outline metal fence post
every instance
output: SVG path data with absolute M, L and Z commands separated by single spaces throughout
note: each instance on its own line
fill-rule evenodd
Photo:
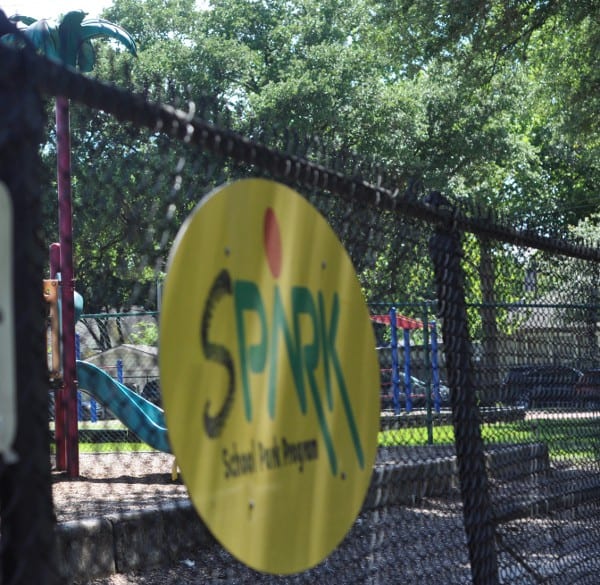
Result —
M 429 324 L 429 311 L 427 301 L 423 305 L 422 329 L 423 333 L 423 340 L 422 344 L 423 350 L 423 361 L 427 370 L 425 375 L 426 389 L 426 415 L 427 443 L 433 445 L 433 425 L 432 402 L 432 395 L 434 392 L 430 367 L 430 347 Z
M 406 411 L 409 412 L 412 410 L 412 393 L 411 370 L 412 365 L 411 358 L 411 341 L 410 330 L 406 328 L 403 328 L 403 342 L 404 366 L 403 370 L 404 380 L 404 388 L 406 403 Z
M 50 463 L 50 445 L 48 429 L 48 378 L 45 337 L 45 305 L 42 285 L 45 250 L 40 238 L 41 228 L 41 210 L 39 185 L 36 179 L 39 175 L 39 147 L 43 134 L 44 119 L 41 99 L 29 82 L 30 67 L 25 53 L 3 51 L 0 73 L 0 179 L 7 187 L 11 197 L 14 221 L 12 271 L 14 286 L 14 309 L 16 370 L 17 428 L 14 444 L 17 460 L 13 464 L 0 460 L 0 503 L 1 525 L 0 544 L 2 572 L 1 582 L 6 585 L 18 583 L 57 583 L 54 555 L 54 523 L 51 488 Z M 0 32 L 10 30 L 10 24 L 0 10 Z
M 440 380 L 438 357 L 437 326 L 435 321 L 431 321 L 429 325 L 431 328 L 430 334 L 431 342 L 431 362 L 432 381 L 434 393 L 434 405 L 435 411 L 439 414 L 441 407 Z
M 394 306 L 390 310 L 390 325 L 391 339 L 390 343 L 391 351 L 392 379 L 393 401 L 395 414 L 399 414 L 401 409 L 399 397 L 399 377 L 398 354 L 397 328 L 396 321 L 396 312 Z
M 497 585 L 499 581 L 494 529 L 480 425 L 479 411 L 477 407 L 471 362 L 471 349 L 469 337 L 464 284 L 464 273 L 461 265 L 462 253 L 459 233 L 450 215 L 447 223 L 439 223 L 429 241 L 430 255 L 433 263 L 441 324 L 450 390 L 458 469 L 463 507 L 464 523 L 468 546 L 473 584 L 479 585 Z

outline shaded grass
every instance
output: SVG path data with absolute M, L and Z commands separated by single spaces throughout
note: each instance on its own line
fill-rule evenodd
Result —
M 578 460 L 600 460 L 600 417 L 580 419 L 573 418 L 553 419 L 536 419 L 516 422 L 483 424 L 481 428 L 481 435 L 485 444 L 509 444 L 542 442 L 547 444 L 550 457 L 557 460 L 563 459 Z M 397 445 L 409 446 L 440 445 L 454 444 L 455 435 L 452 425 L 440 425 L 433 428 L 433 443 L 429 443 L 427 428 L 423 426 L 383 431 L 379 433 L 379 445 L 387 447 Z
M 117 442 L 91 443 L 79 442 L 79 453 L 112 453 L 149 452 L 155 452 L 156 450 L 144 443 L 140 442 Z M 55 444 L 51 444 L 50 449 L 52 454 L 55 454 L 56 450 Z
M 86 421 L 78 421 L 78 430 L 127 430 L 127 427 L 120 421 L 116 419 L 110 419 L 108 420 L 101 420 L 96 422 Z M 55 428 L 55 421 L 49 421 L 49 427 L 52 432 Z
M 504 423 L 481 424 L 481 432 L 484 444 L 507 444 L 543 442 L 548 445 L 550 457 L 557 460 L 600 460 L 600 416 L 582 419 L 570 418 L 546 419 L 542 418 Z M 409 446 L 424 446 L 430 444 L 428 438 L 428 430 L 426 426 L 411 427 L 379 432 L 378 437 L 379 446 L 387 447 L 396 445 Z M 89 443 L 81 442 L 78 447 L 81 453 L 133 452 L 154 451 L 150 446 L 140 442 L 111 442 Z M 453 445 L 455 438 L 452 424 L 434 425 L 432 435 L 434 445 Z M 98 429 L 117 430 L 126 430 L 125 425 L 116 420 L 94 422 L 80 422 L 78 427 L 82 430 Z M 50 446 L 54 453 L 54 445 Z
M 106 442 L 108 443 L 80 443 L 79 448 L 81 453 L 115 453 L 124 452 L 154 452 L 157 451 L 143 442 L 131 443 L 120 442 L 112 443 Z

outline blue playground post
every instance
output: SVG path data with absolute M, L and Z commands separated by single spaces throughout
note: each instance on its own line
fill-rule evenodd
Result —
M 90 398 L 90 422 L 97 422 L 98 418 L 97 413 L 97 404 L 96 399 Z M 83 420 L 83 409 L 81 397 L 81 393 L 78 389 L 77 394 L 77 404 L 78 420 Z M 75 343 L 76 359 L 77 361 L 81 359 L 80 354 L 81 354 L 80 347 L 80 336 L 76 332 L 75 339 Z M 81 313 L 82 302 L 76 302 L 76 320 L 78 320 Z M 78 301 L 78 297 L 81 300 L 81 296 L 76 293 L 75 299 Z
M 118 359 L 117 362 L 116 366 L 117 370 L 117 379 L 119 383 L 123 384 L 123 363 L 122 359 Z
M 391 338 L 390 345 L 392 360 L 392 376 L 391 380 L 393 392 L 393 401 L 395 413 L 399 414 L 401 410 L 400 393 L 400 381 L 398 351 L 398 329 L 402 327 L 403 333 L 404 357 L 404 388 L 407 412 L 411 412 L 413 407 L 411 367 L 412 363 L 411 352 L 411 332 L 415 329 L 423 329 L 423 345 L 425 361 L 425 365 L 428 369 L 427 382 L 427 399 L 426 403 L 429 418 L 433 407 L 438 414 L 441 410 L 440 379 L 436 325 L 435 321 L 429 319 L 426 306 L 423 320 L 403 316 L 397 314 L 395 307 L 391 307 L 387 315 L 372 315 L 371 319 L 376 323 L 389 324 Z
M 90 397 L 90 421 L 93 422 L 97 422 L 98 420 L 97 408 L 97 404 L 96 400 L 92 397 Z M 80 356 L 78 351 L 77 356 L 77 360 L 80 360 Z M 77 344 L 79 341 L 79 336 L 77 336 Z
M 90 402 L 90 421 L 93 422 L 97 422 L 98 420 L 97 407 L 97 403 L 95 399 L 91 397 Z
M 395 415 L 400 413 L 399 386 L 399 371 L 397 349 L 398 346 L 397 341 L 396 312 L 393 306 L 390 310 L 391 341 L 390 343 L 392 354 L 392 377 L 393 399 Z
M 81 392 L 77 389 L 77 414 L 78 420 L 83 420 L 83 412 L 81 396 Z M 79 334 L 75 333 L 75 349 L 76 359 L 79 360 L 80 358 L 80 339 Z

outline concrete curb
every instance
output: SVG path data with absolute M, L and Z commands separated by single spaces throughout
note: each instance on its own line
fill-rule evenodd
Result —
M 450 494 L 458 489 L 458 474 L 457 461 L 453 446 L 430 446 L 426 447 L 393 447 L 381 449 L 373 473 L 371 482 L 363 508 L 370 509 L 395 504 L 414 505 L 426 497 L 436 497 Z M 544 442 L 518 445 L 490 445 L 485 453 L 486 468 L 490 479 L 505 481 L 516 481 L 522 478 L 546 474 L 550 469 L 549 455 L 547 446 Z
M 102 577 L 115 573 L 121 573 L 144 567 L 158 566 L 177 560 L 178 556 L 208 543 L 215 541 L 189 502 L 155 507 L 129 513 L 109 516 L 103 518 L 60 523 L 56 528 L 56 557 L 61 579 L 68 583 Z
M 79 521 L 72 521 L 59 524 L 56 528 L 56 564 L 61 580 L 71 583 L 79 579 L 101 577 L 117 572 L 114 555 L 114 543 L 113 528 L 111 522 L 106 519 L 88 519 Z

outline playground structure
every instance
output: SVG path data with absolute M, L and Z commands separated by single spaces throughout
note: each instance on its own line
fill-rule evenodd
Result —
M 84 361 L 77 350 L 77 421 L 88 420 L 93 423 L 103 418 L 102 411 L 95 406 L 99 403 L 119 420 L 145 443 L 161 451 L 170 452 L 166 436 L 158 440 L 152 438 L 156 423 L 166 432 L 163 411 L 141 391 L 141 387 L 135 390 L 128 380 L 125 362 L 121 353 L 111 356 L 114 361 L 98 360 Z M 378 349 L 386 354 L 382 362 L 382 372 L 391 373 L 389 385 L 393 393 L 395 413 L 411 412 L 420 406 L 415 400 L 414 374 L 428 384 L 430 393 L 427 397 L 433 411 L 439 413 L 443 403 L 441 389 L 436 324 L 431 320 L 423 338 L 415 342 L 414 331 L 423 331 L 423 321 L 397 313 L 393 308 L 388 314 L 371 315 L 372 322 L 387 326 L 392 340 L 389 345 Z M 44 294 L 50 306 L 49 334 L 49 375 L 56 389 L 61 384 L 60 340 L 60 280 L 44 281 Z M 76 292 L 76 317 L 80 318 L 83 302 Z M 416 346 L 421 354 L 426 356 L 427 363 L 423 372 L 423 360 L 414 355 Z M 129 408 L 138 409 L 140 404 L 146 405 L 141 412 L 130 416 Z M 89 395 L 90 400 L 82 401 L 81 391 Z M 390 360 L 392 368 L 387 369 L 383 362 Z M 402 395 L 407 397 L 406 401 L 398 399 Z M 76 334 L 76 348 L 80 336 Z M 119 347 L 136 347 L 125 345 Z
M 69 415 L 74 411 L 76 415 L 76 424 L 81 418 L 81 391 L 85 391 L 91 398 L 91 422 L 97 422 L 95 402 L 99 402 L 107 409 L 143 442 L 155 449 L 167 453 L 171 453 L 163 410 L 122 383 L 122 375 L 118 380 L 94 364 L 76 359 L 76 369 L 77 393 L 73 395 L 65 392 L 63 372 L 64 371 L 62 346 L 61 313 L 61 278 L 44 279 L 43 294 L 48 306 L 48 336 L 47 343 L 49 359 L 48 368 L 50 387 L 55 393 L 55 436 L 57 451 L 57 469 L 61 470 L 68 467 L 69 457 L 78 457 L 78 450 L 68 443 L 79 442 L 78 431 L 74 436 L 67 432 Z M 74 313 L 76 322 L 81 315 L 83 307 L 83 298 L 76 292 L 74 298 L 75 309 Z M 75 410 L 69 409 L 69 400 L 75 399 Z M 61 466 L 61 455 L 67 458 L 62 460 L 67 466 Z
M 400 414 L 402 407 L 400 400 L 400 393 L 401 381 L 404 390 L 405 398 L 405 409 L 408 414 L 413 410 L 413 394 L 411 346 L 411 332 L 418 330 L 423 330 L 423 348 L 425 361 L 429 375 L 426 380 L 428 391 L 426 398 L 426 404 L 428 408 L 433 405 L 435 412 L 439 413 L 441 409 L 440 380 L 440 372 L 438 356 L 437 330 L 435 320 L 428 321 L 426 327 L 422 320 L 412 318 L 397 313 L 393 306 L 387 314 L 377 314 L 370 317 L 372 322 L 387 325 L 390 329 L 391 371 L 391 382 L 393 398 L 393 405 L 395 414 Z M 398 356 L 399 343 L 397 334 L 400 328 L 403 333 L 403 349 L 404 353 L 403 378 L 400 377 L 400 366 Z
M 440 391 L 441 386 L 436 323 L 431 319 L 427 327 L 423 329 L 423 320 L 404 316 L 392 308 L 388 313 L 371 315 L 372 322 L 386 327 L 387 337 L 391 340 L 387 347 L 379 347 L 380 353 L 386 352 L 382 362 L 391 360 L 391 368 L 386 371 L 386 364 L 382 363 L 382 372 L 391 372 L 389 387 L 394 401 L 393 410 L 395 414 L 408 413 L 429 405 L 431 412 L 439 413 L 444 404 L 444 397 Z M 98 402 L 143 442 L 155 449 L 168 453 L 170 449 L 162 408 L 146 399 L 145 395 L 128 384 L 126 366 L 120 353 L 112 356 L 113 362 L 99 361 L 95 364 L 82 360 L 77 352 L 76 377 L 78 383 L 76 412 L 78 421 L 89 420 L 92 424 L 103 418 L 101 410 L 94 408 Z M 60 345 L 60 279 L 44 281 L 44 294 L 49 306 L 49 341 L 51 362 L 49 366 L 49 373 L 54 385 L 54 391 L 58 394 L 61 382 Z M 425 404 L 415 402 L 415 391 L 413 375 L 421 378 L 427 385 L 428 389 Z M 58 425 L 65 415 L 61 417 L 59 401 L 55 400 Z M 79 317 L 84 303 L 78 299 L 75 313 Z M 89 403 L 86 398 L 82 409 L 81 390 L 90 396 Z M 414 334 L 417 330 L 421 332 L 416 341 Z M 60 438 L 60 428 L 57 433 L 57 442 Z

